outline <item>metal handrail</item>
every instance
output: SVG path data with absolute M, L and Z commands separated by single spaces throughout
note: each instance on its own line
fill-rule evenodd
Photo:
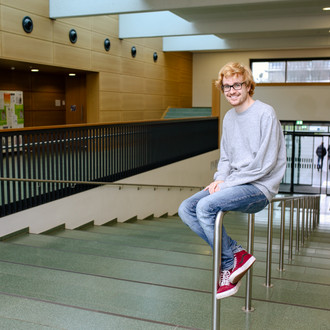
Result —
M 43 181 L 39 183 L 23 182 L 0 181 L 0 217 L 8 215 L 85 191 L 93 187 L 87 182 L 117 182 L 126 178 L 214 150 L 218 149 L 218 118 L 196 118 L 184 120 L 160 121 L 126 123 L 74 125 L 70 126 L 12 129 L 0 130 L 0 176 L 4 178 L 11 178 L 55 180 L 64 180 L 67 184 Z M 76 185 L 72 180 L 88 183 Z
M 212 308 L 212 329 L 216 330 L 220 330 L 220 301 L 216 297 L 218 287 L 220 270 L 221 266 L 221 260 L 222 226 L 224 217 L 227 212 L 219 211 L 216 217 L 214 231 L 214 237 L 213 260 L 213 275 Z M 253 311 L 255 309 L 251 306 L 252 292 L 252 269 L 249 269 L 246 275 L 246 286 L 245 305 L 242 309 L 247 312 Z M 248 214 L 248 228 L 247 247 L 247 251 L 250 255 L 253 253 L 254 237 L 254 226 L 255 214 Z
M 285 214 L 286 202 L 290 202 L 289 247 L 288 258 L 292 260 L 293 232 L 294 202 L 297 201 L 296 213 L 297 217 L 296 222 L 296 250 L 299 251 L 299 236 L 301 239 L 301 245 L 304 246 L 305 234 L 306 229 L 311 233 L 312 213 L 313 211 L 313 229 L 319 221 L 319 203 L 320 195 L 300 195 L 296 196 L 276 197 L 271 202 L 268 209 L 268 220 L 267 243 L 266 277 L 265 287 L 271 287 L 271 267 L 272 247 L 273 213 L 274 209 L 273 205 L 276 201 L 281 203 L 281 214 L 280 237 L 279 269 L 279 271 L 284 271 L 284 251 L 285 229 Z M 300 209 L 302 209 L 302 213 L 301 230 L 300 228 Z
M 269 204 L 268 209 L 267 251 L 266 270 L 266 287 L 271 287 L 271 268 L 272 246 L 273 217 L 274 205 L 275 202 L 281 202 L 281 224 L 279 269 L 283 271 L 283 264 L 285 229 L 285 214 L 286 202 L 290 201 L 290 215 L 289 238 L 289 250 L 288 257 L 292 260 L 293 231 L 294 201 L 297 201 L 296 238 L 296 250 L 299 251 L 299 237 L 301 232 L 301 244 L 303 245 L 304 230 L 305 212 L 310 215 L 305 219 L 309 230 L 313 229 L 319 221 L 319 207 L 320 195 L 303 195 L 301 196 L 290 196 L 274 198 Z M 227 212 L 219 211 L 216 217 L 214 231 L 213 266 L 212 301 L 212 330 L 220 330 L 220 300 L 216 299 L 216 295 L 218 288 L 220 270 L 221 264 L 222 226 L 224 217 Z M 246 273 L 246 286 L 245 307 L 241 308 L 245 311 L 249 312 L 254 310 L 251 305 L 252 295 L 252 268 Z M 254 228 L 254 222 L 255 214 L 249 214 L 248 221 L 248 234 L 247 249 L 249 254 L 253 254 Z M 300 207 L 302 204 L 302 214 L 301 231 L 300 228 Z M 306 199 L 309 203 L 305 204 Z M 311 214 L 313 211 L 313 218 Z
M 172 185 L 149 184 L 143 184 L 123 183 L 115 182 L 93 181 L 86 181 L 68 180 L 34 179 L 12 178 L 0 177 L 0 181 L 5 181 L 28 182 L 33 182 L 38 183 L 36 182 L 51 183 L 59 183 L 75 185 L 79 184 L 100 185 L 104 185 L 124 187 L 124 186 L 139 187 L 151 187 L 155 189 L 160 188 L 165 188 L 170 189 L 174 188 L 181 189 L 192 189 L 190 190 L 197 189 L 201 190 L 205 187 L 195 186 Z

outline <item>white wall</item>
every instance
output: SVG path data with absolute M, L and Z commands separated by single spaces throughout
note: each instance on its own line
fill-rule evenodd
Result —
M 330 104 L 330 86 L 272 86 L 266 87 L 256 86 L 255 98 L 270 104 L 274 107 L 280 120 L 317 120 L 328 121 L 330 117 L 328 108 Z M 223 65 L 230 61 L 237 61 L 249 65 L 250 59 L 267 58 L 292 58 L 315 57 L 330 57 L 330 50 L 293 50 L 289 51 L 232 52 L 212 53 L 195 53 L 193 57 L 193 106 L 212 106 L 212 97 L 211 92 L 212 80 L 216 79 L 219 71 Z M 221 118 L 230 107 L 223 96 L 221 98 Z
M 280 120 L 313 120 L 328 121 L 330 118 L 330 85 L 328 86 L 261 86 L 256 88 L 255 94 L 254 98 L 260 100 L 273 106 Z
M 176 213 L 181 202 L 211 182 L 219 159 L 219 151 L 217 150 L 144 173 L 120 181 L 120 183 L 148 184 L 155 185 L 194 186 L 199 187 L 194 189 L 166 188 L 141 187 L 141 188 L 123 186 L 120 190 L 118 186 L 102 186 L 71 196 L 1 218 L 0 238 L 28 227 L 31 233 L 40 233 L 64 224 L 66 228 L 73 229 L 91 221 L 98 225 L 103 224 L 114 219 L 124 221 L 136 216 L 140 219 L 153 215 L 157 217 L 167 213 L 171 215 Z

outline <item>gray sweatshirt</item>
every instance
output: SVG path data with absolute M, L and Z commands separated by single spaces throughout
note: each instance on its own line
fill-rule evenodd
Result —
M 234 108 L 228 111 L 225 116 L 223 122 L 223 130 L 220 149 L 220 159 L 218 165 L 217 171 L 214 175 L 214 180 L 223 180 L 224 182 L 219 185 L 220 189 L 248 183 L 251 183 L 263 192 L 269 201 L 278 193 L 280 183 L 284 175 L 286 168 L 286 149 L 285 142 L 281 126 L 276 116 L 274 109 L 269 105 L 257 100 L 248 109 L 241 113 L 237 113 Z

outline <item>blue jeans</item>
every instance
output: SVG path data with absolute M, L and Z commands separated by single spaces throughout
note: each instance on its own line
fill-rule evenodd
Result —
M 178 211 L 180 217 L 185 224 L 190 227 L 193 231 L 210 245 L 213 250 L 214 230 L 214 225 L 217 213 L 221 210 L 224 211 L 238 211 L 246 213 L 255 213 L 260 211 L 266 207 L 269 202 L 265 195 L 257 188 L 251 184 L 242 185 L 226 188 L 217 192 L 210 194 L 208 190 L 199 192 L 182 202 Z M 223 225 L 222 230 L 222 237 L 221 270 L 232 270 L 234 263 L 234 254 L 242 250 L 241 246 L 237 245 L 237 242 L 230 238 L 227 234 Z

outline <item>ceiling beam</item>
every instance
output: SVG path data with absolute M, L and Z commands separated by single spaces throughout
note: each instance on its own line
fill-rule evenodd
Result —
M 163 51 L 167 52 L 178 51 L 189 51 L 193 52 L 204 51 L 232 51 L 257 50 L 266 49 L 270 50 L 283 49 L 296 49 L 319 48 L 330 48 L 330 37 L 328 36 L 295 37 L 281 38 L 255 38 L 251 39 L 247 38 L 241 39 L 222 39 L 212 35 L 197 35 L 195 36 L 167 37 L 163 37 Z
M 168 11 L 162 12 L 145 13 L 137 14 L 127 14 L 119 15 L 119 38 L 123 39 L 128 38 L 157 37 L 205 34 L 215 34 L 220 35 L 240 33 L 251 33 L 263 31 L 262 33 L 272 32 L 299 31 L 305 31 L 306 29 L 317 30 L 324 29 L 329 30 L 329 16 L 308 16 L 292 17 L 288 16 L 282 17 L 258 17 L 234 18 L 218 20 L 199 21 L 192 23 L 185 20 Z
M 130 38 L 153 37 L 168 36 L 201 34 L 201 31 L 195 28 L 193 23 L 191 23 L 168 11 L 162 11 L 160 12 L 133 14 L 127 14 L 119 15 L 119 38 L 123 39 Z
M 137 13 L 154 11 L 173 10 L 177 9 L 196 8 L 233 5 L 259 4 L 280 3 L 288 2 L 287 0 L 205 0 L 168 0 L 164 1 L 156 0 L 49 0 L 49 10 L 50 18 L 54 19 L 58 18 L 82 16 L 107 15 L 129 13 Z M 298 0 L 290 0 L 289 2 L 294 2 Z

